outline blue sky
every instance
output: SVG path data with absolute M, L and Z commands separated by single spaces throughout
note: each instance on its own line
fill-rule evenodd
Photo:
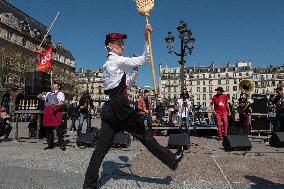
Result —
M 195 47 L 191 56 L 186 57 L 187 65 L 209 65 L 212 61 L 217 65 L 223 65 L 229 62 L 234 63 L 239 60 L 251 60 L 254 67 L 259 67 L 271 65 L 284 65 L 284 0 L 232 0 L 156 0 L 154 8 L 150 16 L 150 22 L 154 30 L 152 34 L 152 44 L 156 73 L 158 77 L 158 63 L 172 67 L 178 66 L 178 57 L 172 54 L 168 54 L 166 48 L 165 37 L 168 31 L 172 31 L 176 40 L 174 46 L 179 48 L 178 34 L 176 29 L 181 18 L 187 23 L 193 34 L 196 40 Z M 20 0 L 10 0 L 9 2 L 47 26 L 49 26 L 58 11 L 60 11 L 60 15 L 51 32 L 53 41 L 56 42 L 62 42 L 65 47 L 71 51 L 76 59 L 76 68 L 82 67 L 92 69 L 100 68 L 103 64 L 106 56 L 106 51 L 104 47 L 104 39 L 106 34 L 112 32 L 120 32 L 128 34 L 126 42 L 126 50 L 125 55 L 131 56 L 134 53 L 141 54 L 144 46 L 144 36 L 145 18 L 138 14 L 135 6 L 135 2 L 130 0 Z M 142 85 L 152 85 L 152 78 L 150 65 L 145 65 L 140 71 L 138 82 Z M 176 47 L 176 51 L 180 50 Z

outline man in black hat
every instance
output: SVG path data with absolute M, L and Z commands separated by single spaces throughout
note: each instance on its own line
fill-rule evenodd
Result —
M 145 131 L 145 126 L 134 109 L 130 107 L 127 94 L 127 86 L 134 82 L 138 71 L 136 68 L 148 62 L 149 58 L 148 52 L 148 48 L 145 48 L 143 55 L 136 57 L 126 57 L 122 56 L 124 52 L 124 40 L 127 36 L 125 34 L 111 33 L 106 36 L 105 44 L 108 51 L 108 55 L 105 63 L 103 66 L 104 93 L 109 96 L 109 100 L 103 105 L 101 116 L 102 121 L 101 126 L 100 133 L 97 140 L 96 147 L 92 155 L 85 177 L 83 188 L 86 189 L 93 189 L 97 187 L 97 183 L 99 176 L 99 169 L 104 158 L 111 146 L 115 133 L 122 131 L 127 131 L 137 139 L 155 156 L 174 171 L 177 168 L 178 164 L 182 157 L 184 149 L 180 150 L 175 154 L 165 147 L 161 146 L 149 133 Z M 148 24 L 145 29 L 145 38 L 147 41 L 147 33 L 152 31 L 151 26 Z M 133 69 L 132 74 L 125 74 L 129 68 Z
M 230 110 L 228 102 L 228 98 L 226 94 L 223 94 L 224 91 L 222 87 L 218 87 L 218 88 L 214 90 L 217 91 L 217 94 L 213 96 L 211 104 L 213 113 L 215 115 L 217 123 L 218 132 L 218 136 L 219 140 L 221 140 L 223 139 L 223 135 L 226 136 L 227 136 L 228 124 L 228 115 L 230 115 Z M 224 134 L 222 134 L 222 121 L 223 123 L 223 128 Z
M 284 97 L 283 88 L 280 86 L 275 89 L 275 90 L 277 94 L 274 98 L 272 102 L 273 109 L 274 109 L 276 113 L 277 123 L 275 130 L 284 131 Z

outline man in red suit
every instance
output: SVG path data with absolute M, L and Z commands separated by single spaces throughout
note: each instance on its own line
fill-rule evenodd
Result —
M 218 135 L 219 140 L 221 140 L 223 139 L 222 130 L 222 123 L 223 121 L 223 126 L 224 136 L 227 136 L 228 124 L 228 113 L 230 116 L 230 111 L 228 103 L 228 98 L 226 94 L 223 94 L 224 91 L 222 87 L 218 87 L 218 88 L 214 90 L 217 91 L 217 94 L 213 96 L 211 104 L 212 106 L 213 104 L 214 108 L 212 107 L 213 114 L 215 115 L 217 121 Z

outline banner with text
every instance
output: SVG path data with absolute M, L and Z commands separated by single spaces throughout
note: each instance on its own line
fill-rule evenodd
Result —
M 38 71 L 41 71 L 46 72 L 52 70 L 52 48 L 51 46 L 49 47 L 48 48 L 44 50 L 39 53 L 38 53 L 37 57 L 38 65 Z

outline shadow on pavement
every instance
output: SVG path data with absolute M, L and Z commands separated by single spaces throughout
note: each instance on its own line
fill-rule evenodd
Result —
M 134 173 L 130 170 L 131 165 L 126 163 L 130 160 L 127 156 L 119 156 L 119 158 L 123 163 L 119 163 L 111 161 L 106 161 L 102 164 L 102 168 L 103 170 L 101 173 L 100 179 L 98 181 L 98 188 L 100 188 L 104 186 L 108 181 L 112 179 L 117 180 L 121 179 L 128 180 L 134 180 L 139 188 L 143 188 L 142 187 L 139 183 L 140 182 L 152 183 L 157 184 L 169 185 L 173 179 L 172 178 L 171 176 L 168 176 L 162 179 L 157 178 L 143 177 L 132 174 Z M 130 173 L 125 172 L 120 170 L 122 168 L 128 168 L 128 169 Z
M 275 183 L 269 180 L 265 179 L 261 177 L 255 176 L 250 176 L 246 175 L 245 178 L 255 184 L 251 184 L 251 188 L 254 189 L 282 189 L 284 188 L 284 184 Z

